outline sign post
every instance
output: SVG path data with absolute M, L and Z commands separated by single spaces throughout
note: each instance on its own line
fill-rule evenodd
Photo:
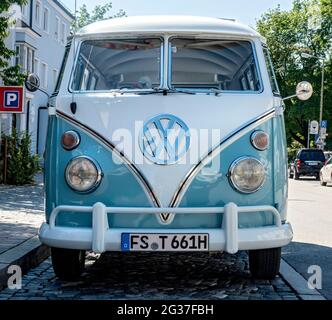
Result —
M 24 90 L 22 86 L 1 86 L 0 89 L 0 113 L 22 113 L 24 112 L 23 108 L 24 104 Z
M 318 121 L 314 120 L 310 121 L 309 119 L 308 124 L 308 130 L 307 147 L 309 150 L 310 146 L 310 135 L 317 135 L 319 131 L 319 125 Z
M 327 120 L 322 120 L 320 123 L 320 131 L 319 133 L 321 145 L 320 148 L 324 150 L 326 136 L 327 134 Z

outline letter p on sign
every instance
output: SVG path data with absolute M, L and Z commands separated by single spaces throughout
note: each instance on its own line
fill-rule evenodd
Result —
M 0 87 L 0 112 L 3 113 L 22 113 L 23 111 L 23 98 L 24 94 L 23 87 L 13 87 L 6 86 L 4 87 Z

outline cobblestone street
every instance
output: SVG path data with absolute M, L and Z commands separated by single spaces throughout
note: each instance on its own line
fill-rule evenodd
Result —
M 236 255 L 220 254 L 184 254 L 176 253 L 172 254 L 126 253 L 108 253 L 100 256 L 89 254 L 86 261 L 86 270 L 79 282 L 62 282 L 56 278 L 49 258 L 23 277 L 22 289 L 18 290 L 5 289 L 0 292 L 0 299 L 5 300 L 9 299 L 18 300 L 37 299 L 41 300 L 52 299 L 81 299 L 85 300 L 123 299 L 192 299 L 263 300 L 295 300 L 299 299 L 295 293 L 280 276 L 271 281 L 251 279 L 248 269 L 247 253 L 241 252 Z

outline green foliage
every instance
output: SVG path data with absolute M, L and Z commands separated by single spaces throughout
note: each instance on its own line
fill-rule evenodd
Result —
M 89 24 L 94 22 L 112 18 L 127 16 L 124 10 L 120 9 L 116 14 L 112 15 L 111 16 L 110 12 L 112 8 L 112 2 L 110 2 L 103 5 L 96 5 L 92 12 L 88 12 L 87 8 L 85 4 L 82 5 L 76 13 L 76 25 L 73 21 L 72 28 L 73 30 L 77 30 Z
M 324 107 L 323 119 L 327 119 L 331 129 L 332 127 L 332 62 L 331 58 L 332 40 L 332 0 L 294 0 L 292 9 L 289 11 L 281 11 L 280 6 L 265 13 L 257 22 L 257 28 L 260 33 L 265 36 L 270 50 L 282 96 L 286 96 L 294 94 L 296 84 L 302 80 L 306 80 L 312 83 L 314 89 L 314 93 L 311 99 L 303 102 L 296 99 L 296 98 L 286 101 L 286 112 L 285 112 L 287 136 L 289 145 L 295 140 L 303 146 L 307 144 L 307 136 L 308 120 L 319 120 L 319 104 L 320 98 L 322 63 L 316 59 L 305 59 L 300 56 L 300 52 L 306 52 L 325 60 Z M 332 148 L 332 140 L 330 136 L 327 142 Z
M 303 148 L 303 145 L 300 143 L 294 140 L 293 141 L 287 149 L 288 153 L 288 160 L 289 162 L 293 159 L 295 158 L 296 154 L 299 149 Z
M 32 183 L 35 175 L 41 168 L 40 168 L 38 155 L 33 155 L 30 150 L 31 144 L 31 136 L 27 133 L 18 134 L 14 129 L 11 135 L 4 135 L 2 138 L 7 140 L 8 159 L 7 170 L 7 183 L 14 185 L 22 185 Z
M 9 33 L 9 28 L 15 21 L 10 17 L 9 12 L 10 6 L 14 4 L 22 5 L 26 3 L 27 0 L 1 0 L 0 3 L 0 78 L 2 78 L 5 85 L 22 85 L 26 75 L 21 73 L 19 66 L 10 66 L 9 64 L 11 57 L 16 55 L 15 51 L 8 49 L 5 44 L 5 40 Z

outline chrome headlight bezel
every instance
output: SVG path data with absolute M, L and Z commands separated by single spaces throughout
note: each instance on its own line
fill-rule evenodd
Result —
M 72 158 L 68 163 L 65 170 L 65 180 L 67 184 L 70 188 L 76 192 L 84 194 L 87 193 L 93 192 L 100 184 L 103 175 L 102 172 L 101 168 L 97 161 L 90 157 L 86 156 L 79 156 Z M 86 189 L 79 189 L 74 185 L 70 182 L 69 175 L 69 171 L 77 160 L 81 160 L 82 159 L 87 160 L 91 164 L 92 164 L 96 172 L 95 178 L 93 184 Z
M 228 175 L 231 186 L 237 191 L 244 194 L 251 194 L 256 192 L 262 188 L 266 180 L 266 174 L 265 167 L 262 162 L 258 159 L 254 157 L 250 156 L 243 156 L 233 161 L 229 169 Z M 237 166 L 242 162 L 248 160 L 255 161 L 262 167 L 264 174 L 263 178 L 259 185 L 256 187 L 250 190 L 241 188 L 236 182 L 234 172 Z

